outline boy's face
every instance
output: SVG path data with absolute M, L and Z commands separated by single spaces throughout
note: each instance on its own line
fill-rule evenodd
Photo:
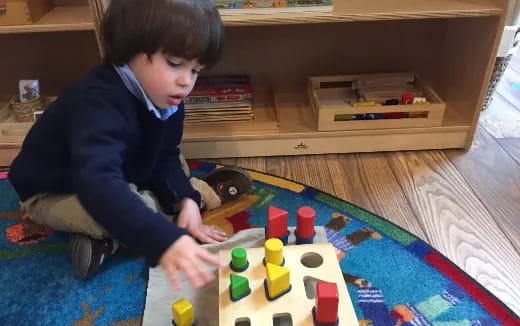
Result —
M 167 109 L 175 105 L 179 105 L 182 100 L 191 92 L 197 79 L 199 73 L 203 68 L 196 59 L 190 60 L 178 57 L 171 57 L 159 51 L 149 57 L 143 53 L 137 55 L 128 63 L 130 68 L 140 83 L 148 97 L 156 107 L 163 109 Z

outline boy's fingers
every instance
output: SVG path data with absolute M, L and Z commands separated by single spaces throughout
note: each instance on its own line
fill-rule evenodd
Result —
M 226 233 L 220 228 L 217 226 L 213 225 L 210 227 L 223 235 L 226 235 Z
M 217 233 L 215 233 L 211 235 L 212 239 L 217 240 L 215 241 L 221 242 L 227 240 L 227 238 L 226 237 L 221 235 Z
M 177 276 L 177 273 L 174 267 L 168 267 L 167 270 L 167 274 L 174 289 L 176 290 L 180 290 L 181 288 L 181 286 L 179 280 Z
M 198 255 L 200 258 L 202 260 L 208 263 L 217 267 L 225 267 L 226 265 L 226 263 L 220 260 L 217 256 L 210 253 L 204 249 L 200 251 L 199 251 Z
M 197 238 L 199 240 L 205 243 L 208 243 L 213 244 L 218 242 L 207 235 L 202 231 L 199 229 L 198 229 L 193 232 L 193 236 Z
M 227 236 L 225 232 L 221 229 L 215 226 L 210 226 L 212 233 L 217 235 L 225 239 L 227 239 Z
M 197 269 L 198 268 L 193 268 L 193 266 L 187 266 L 187 268 L 182 269 L 194 287 L 199 288 L 205 284 L 201 278 L 200 273 Z
M 198 273 L 198 277 L 202 279 L 204 283 L 204 284 L 201 285 L 204 285 L 210 282 L 214 279 L 214 277 L 213 273 L 209 272 L 209 271 L 206 266 L 203 262 L 198 256 L 193 256 L 192 259 L 192 265 L 193 265 L 192 269 L 197 273 Z

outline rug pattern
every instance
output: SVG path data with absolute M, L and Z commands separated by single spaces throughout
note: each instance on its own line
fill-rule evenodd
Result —
M 467 275 L 421 240 L 384 219 L 358 207 L 309 187 L 287 180 L 251 171 L 255 186 L 238 201 L 204 213 L 206 223 L 218 225 L 229 234 L 252 227 L 265 226 L 266 207 L 273 205 L 289 212 L 289 224 L 295 226 L 296 210 L 302 206 L 311 206 L 317 211 L 316 224 L 325 226 L 328 239 L 334 244 L 345 281 L 361 326 L 421 325 L 447 326 L 520 325 L 520 319 L 497 299 Z M 6 172 L 0 172 L 0 280 L 3 289 L 0 299 L 0 325 L 101 325 L 122 326 L 139 325 L 143 311 L 149 270 L 143 260 L 128 250 L 121 250 L 104 264 L 94 278 L 87 280 L 76 280 L 72 275 L 67 246 L 67 235 L 31 223 L 20 210 L 17 196 L 6 178 Z M 191 161 L 190 166 L 194 176 L 215 169 L 214 164 Z

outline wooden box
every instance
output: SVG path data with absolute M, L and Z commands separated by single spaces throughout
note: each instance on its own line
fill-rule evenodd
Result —
M 5 3 L 5 11 L 0 12 L 0 26 L 13 25 L 24 25 L 36 23 L 39 19 L 52 9 L 53 5 L 51 0 L 7 0 Z
M 419 78 L 410 72 L 400 74 L 376 74 L 308 77 L 308 94 L 313 111 L 316 128 L 319 131 L 346 130 L 379 129 L 423 127 L 440 126 L 444 115 L 445 104 L 436 93 Z M 397 77 L 407 81 L 413 91 L 418 93 L 427 100 L 427 104 L 405 104 L 391 105 L 353 106 L 348 97 L 356 96 L 352 86 L 360 81 L 373 79 L 382 80 Z

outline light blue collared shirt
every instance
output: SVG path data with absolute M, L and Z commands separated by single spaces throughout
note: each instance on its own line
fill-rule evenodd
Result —
M 162 120 L 166 120 L 178 110 L 178 106 L 173 106 L 167 109 L 160 109 L 155 106 L 148 97 L 137 79 L 132 71 L 126 63 L 124 66 L 118 66 L 112 65 L 118 74 L 129 91 L 147 106 L 147 109 L 155 115 L 158 119 Z

